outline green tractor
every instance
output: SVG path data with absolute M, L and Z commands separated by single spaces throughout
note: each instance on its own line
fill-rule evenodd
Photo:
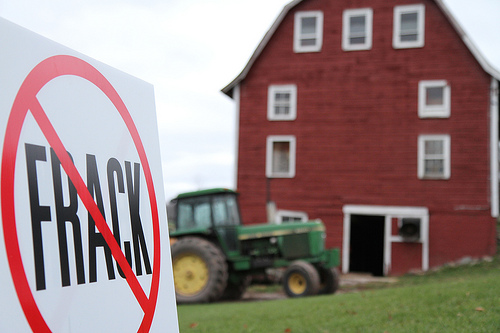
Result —
M 269 268 L 280 268 L 284 271 L 282 281 L 286 294 L 290 297 L 297 297 L 333 293 L 337 290 L 339 283 L 339 276 L 336 268 L 339 264 L 339 249 L 325 249 L 325 228 L 321 220 L 275 224 L 242 225 L 236 192 L 226 189 L 211 189 L 200 191 L 180 194 L 167 205 L 169 221 L 174 281 L 177 303 L 200 303 L 211 302 L 221 299 L 240 299 L 254 276 L 264 276 Z

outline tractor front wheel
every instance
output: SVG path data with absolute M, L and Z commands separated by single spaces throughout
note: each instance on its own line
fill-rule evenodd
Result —
M 339 274 L 338 269 L 334 267 L 332 268 L 326 268 L 322 266 L 318 266 L 318 271 L 320 278 L 320 288 L 318 294 L 322 295 L 325 294 L 333 294 L 338 290 L 339 286 L 340 278 Z
M 320 284 L 320 278 L 318 272 L 312 264 L 304 261 L 295 261 L 286 270 L 283 278 L 283 282 L 285 293 L 290 297 L 301 297 L 314 295 L 318 293 Z
M 203 303 L 215 301 L 220 298 L 226 288 L 228 277 L 228 270 L 224 254 L 216 245 L 204 239 L 196 237 L 187 237 L 179 240 L 173 244 L 171 250 L 172 256 L 173 272 L 176 297 L 178 303 Z

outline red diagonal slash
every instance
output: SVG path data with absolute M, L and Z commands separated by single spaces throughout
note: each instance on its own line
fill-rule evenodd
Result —
M 61 55 L 48 58 L 38 64 L 28 75 L 21 86 L 14 101 L 6 128 L 2 154 L 0 182 L 1 191 L 2 223 L 5 244 L 11 273 L 18 297 L 29 325 L 34 332 L 51 332 L 40 311 L 31 291 L 22 260 L 17 232 L 14 196 L 15 167 L 20 136 L 28 111 L 30 111 L 47 140 L 57 154 L 63 168 L 77 190 L 79 197 L 94 220 L 96 225 L 109 247 L 113 256 L 124 273 L 128 284 L 144 313 L 138 332 L 149 332 L 152 323 L 158 298 L 160 275 L 160 255 L 161 251 L 158 209 L 154 185 L 150 167 L 141 138 L 132 118 L 121 98 L 108 80 L 95 68 L 88 63 L 74 56 Z M 100 89 L 111 101 L 124 122 L 136 148 L 142 166 L 148 192 L 151 211 L 154 247 L 153 273 L 149 296 L 145 293 L 122 252 L 120 247 L 75 166 L 71 160 L 62 142 L 36 97 L 39 91 L 51 80 L 66 75 L 80 77 L 90 82 Z
M 93 218 L 97 227 L 110 249 L 113 256 L 121 268 L 131 289 L 144 311 L 147 312 L 148 298 L 144 292 L 137 278 L 133 272 L 120 247 L 89 191 L 86 185 L 68 154 L 66 149 L 39 102 L 35 96 L 30 104 L 30 110 L 41 130 L 58 157 L 63 168 L 75 187 L 84 205 Z

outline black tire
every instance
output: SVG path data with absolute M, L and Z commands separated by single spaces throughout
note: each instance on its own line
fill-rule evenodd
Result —
M 283 280 L 283 284 L 285 292 L 289 297 L 301 297 L 315 295 L 318 293 L 320 282 L 319 273 L 313 265 L 304 261 L 295 261 L 286 269 Z
M 324 295 L 325 294 L 332 294 L 336 292 L 339 288 L 340 276 L 337 268 L 327 268 L 321 266 L 317 267 L 320 278 L 320 288 L 318 294 Z
M 177 302 L 180 304 L 185 303 L 204 303 L 216 301 L 221 297 L 226 287 L 228 278 L 228 270 L 226 260 L 222 251 L 214 244 L 204 239 L 196 237 L 186 237 L 179 240 L 173 244 L 171 249 L 173 269 L 174 281 Z

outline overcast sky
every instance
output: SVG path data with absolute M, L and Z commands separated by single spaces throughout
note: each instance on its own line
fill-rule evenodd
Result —
M 0 16 L 73 49 L 155 85 L 155 92 L 166 198 L 170 199 L 180 192 L 210 187 L 234 187 L 235 117 L 235 107 L 233 101 L 219 91 L 234 79 L 243 68 L 258 44 L 289 0 L 43 0 L 0 0 Z M 486 59 L 500 71 L 500 0 L 444 0 Z

